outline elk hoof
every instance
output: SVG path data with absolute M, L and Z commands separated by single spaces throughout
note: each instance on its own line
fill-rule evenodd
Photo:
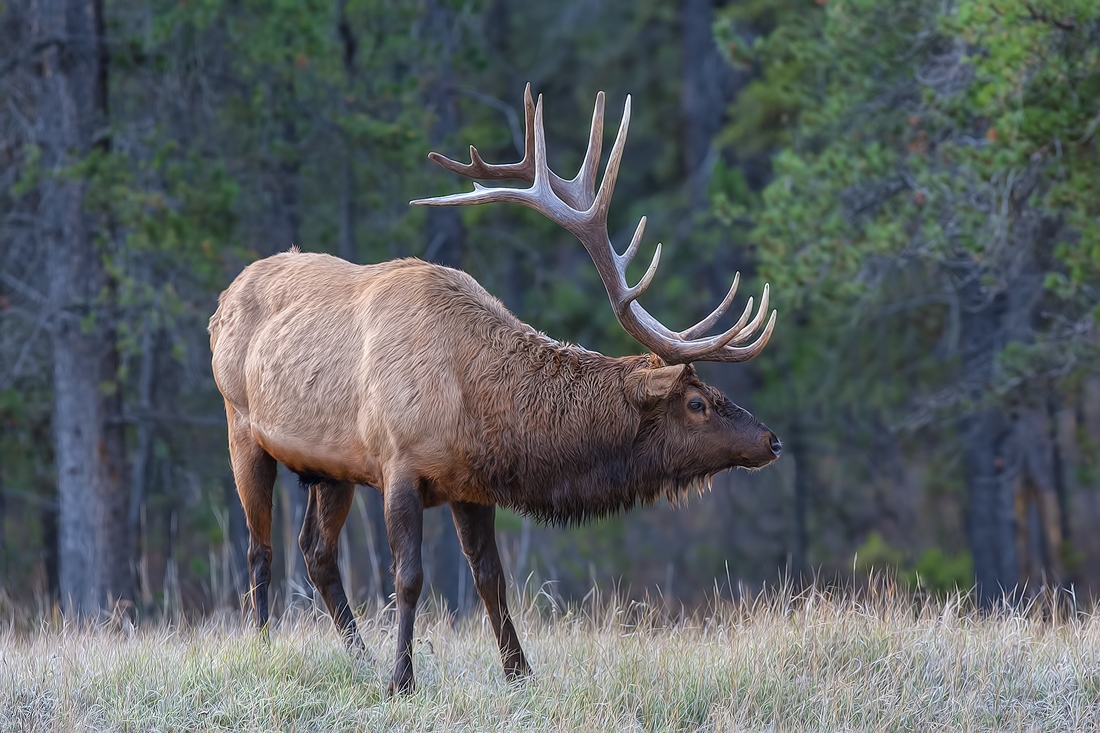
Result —
M 532 675 L 532 669 L 525 663 L 511 668 L 505 669 L 505 675 L 506 681 L 510 684 L 521 684 L 527 681 Z
M 349 655 L 354 659 L 358 661 L 370 661 L 371 656 L 367 650 L 365 645 L 358 633 L 353 632 L 344 638 L 345 647 Z
M 387 695 L 392 697 L 396 694 L 403 695 L 410 695 L 416 691 L 416 685 L 413 675 L 409 674 L 406 678 L 400 679 L 395 675 L 388 684 Z

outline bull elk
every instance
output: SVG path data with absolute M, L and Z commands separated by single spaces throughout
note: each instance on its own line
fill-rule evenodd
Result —
M 631 118 L 629 96 L 603 181 L 594 189 L 603 136 L 604 94 L 597 94 L 585 161 L 575 179 L 563 180 L 547 167 L 541 95 L 534 105 L 529 84 L 525 93 L 526 133 L 524 160 L 512 165 L 488 165 L 471 146 L 471 164 L 462 164 L 432 152 L 429 157 L 449 171 L 474 179 L 519 179 L 529 188 L 487 188 L 474 182 L 475 191 L 411 202 L 418 205 L 444 206 L 510 202 L 533 208 L 577 236 L 594 261 L 621 326 L 652 354 L 615 358 L 555 341 L 520 321 L 466 273 L 409 258 L 361 267 L 325 254 L 281 253 L 250 264 L 221 295 L 210 325 L 213 374 L 225 400 L 232 467 L 250 533 L 248 556 L 255 621 L 262 629 L 268 620 L 272 493 L 277 460 L 298 474 L 309 495 L 299 542 L 311 578 L 350 651 L 364 648 L 337 569 L 338 538 L 358 484 L 376 487 L 384 494 L 385 523 L 392 553 L 398 623 L 396 661 L 389 692 L 413 690 L 412 650 L 415 609 L 422 590 L 422 511 L 447 503 L 498 643 L 506 676 L 511 680 L 530 672 L 507 609 L 505 581 L 493 531 L 496 504 L 550 523 L 577 522 L 679 495 L 731 467 L 759 468 L 778 458 L 782 444 L 766 426 L 695 376 L 692 361 L 742 362 L 760 353 L 776 323 L 774 310 L 756 342 L 743 346 L 761 328 L 768 305 L 767 284 L 754 318 L 751 298 L 737 322 L 722 334 L 706 337 L 734 299 L 738 277 L 719 306 L 698 324 L 677 333 L 665 327 L 637 303 L 658 269 L 660 245 L 639 284 L 627 286 L 625 269 L 639 249 L 646 220 L 643 216 L 624 255 L 617 254 L 607 234 L 607 215 Z

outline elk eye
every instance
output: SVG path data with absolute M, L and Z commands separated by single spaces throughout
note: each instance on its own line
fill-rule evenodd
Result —
M 702 400 L 697 398 L 695 398 L 689 401 L 688 406 L 691 411 L 700 413 L 704 411 L 705 406 Z

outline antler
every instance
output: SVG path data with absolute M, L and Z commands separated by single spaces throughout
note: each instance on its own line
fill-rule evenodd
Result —
M 485 180 L 518 179 L 531 184 L 529 188 L 488 188 L 475 181 L 473 192 L 416 200 L 410 204 L 434 206 L 471 205 L 495 202 L 513 202 L 532 208 L 574 234 L 588 251 L 598 271 L 620 324 L 634 339 L 670 364 L 698 361 L 739 362 L 753 358 L 764 348 L 773 330 L 776 314 L 773 310 L 760 337 L 750 346 L 738 346 L 749 340 L 760 327 L 768 306 L 769 286 L 765 284 L 756 316 L 750 321 L 753 303 L 751 296 L 738 322 L 723 334 L 702 338 L 718 321 L 731 304 L 740 281 L 738 272 L 727 295 L 713 312 L 694 326 L 679 332 L 669 330 L 646 311 L 636 300 L 653 281 L 660 258 L 662 245 L 658 244 L 651 264 L 638 283 L 631 288 L 625 279 L 626 269 L 638 252 L 647 219 L 643 215 L 625 253 L 618 255 L 607 233 L 607 216 L 622 157 L 630 118 L 630 96 L 626 100 L 623 116 L 599 191 L 595 192 L 595 180 L 602 147 L 604 92 L 597 93 L 586 157 L 576 177 L 567 181 L 549 170 L 547 162 L 541 93 L 537 105 L 533 103 L 529 83 L 525 91 L 526 134 L 524 159 L 516 164 L 492 165 L 485 163 L 472 145 L 470 164 L 461 164 L 432 151 L 428 157 L 446 169 L 463 176 Z

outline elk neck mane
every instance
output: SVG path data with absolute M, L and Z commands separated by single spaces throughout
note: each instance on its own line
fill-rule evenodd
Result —
M 499 504 L 549 524 L 569 525 L 614 514 L 640 504 L 652 504 L 664 495 L 675 505 L 691 487 L 700 490 L 709 484 L 709 474 L 669 471 L 675 462 L 663 442 L 655 415 L 645 420 L 626 397 L 626 376 L 638 369 L 664 365 L 653 354 L 612 358 L 577 346 L 556 342 L 518 320 L 490 295 L 487 309 L 492 325 L 465 375 L 463 390 L 468 422 L 466 434 L 474 438 L 467 461 L 476 481 Z

